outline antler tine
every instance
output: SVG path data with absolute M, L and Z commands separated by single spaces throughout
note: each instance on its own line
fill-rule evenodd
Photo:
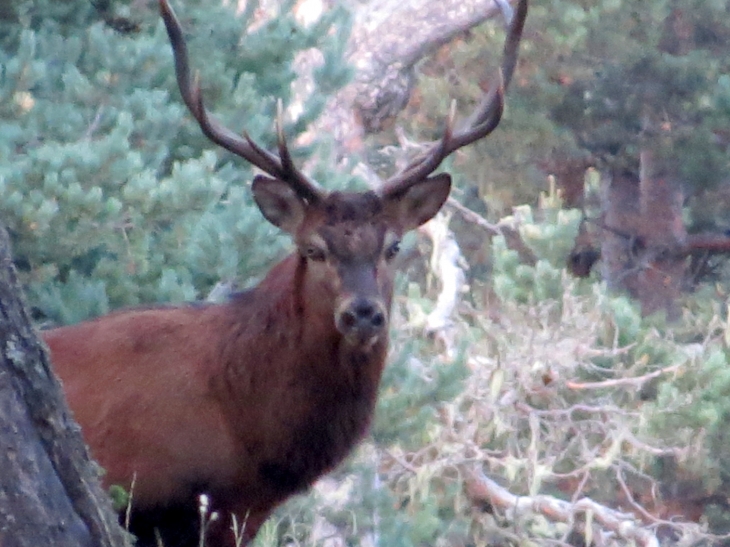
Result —
M 513 15 L 507 3 L 500 0 L 495 0 L 510 24 L 503 50 L 503 59 L 494 84 L 468 119 L 463 128 L 452 135 L 453 127 L 453 107 L 447 127 L 441 140 L 432 146 L 426 154 L 417 158 L 403 170 L 386 181 L 380 191 L 381 195 L 396 195 L 404 192 L 413 184 L 425 178 L 435 170 L 446 157 L 458 149 L 489 135 L 499 125 L 504 109 L 504 95 L 513 75 L 516 66 L 520 42 L 528 8 L 528 0 L 520 0 Z
M 448 120 L 442 137 L 438 142 L 433 144 L 427 152 L 419 156 L 398 174 L 388 179 L 380 190 L 382 196 L 388 195 L 395 196 L 404 192 L 414 183 L 424 178 L 434 171 L 447 156 L 452 152 L 453 140 L 453 128 L 456 110 L 456 101 L 452 101 Z
M 280 121 L 277 121 L 277 128 L 280 157 L 266 150 L 256 143 L 246 134 L 240 136 L 224 126 L 209 114 L 204 105 L 198 77 L 191 84 L 189 61 L 186 44 L 181 26 L 168 0 L 159 0 L 160 10 L 173 51 L 177 81 L 183 100 L 203 132 L 210 140 L 236 155 L 240 156 L 266 173 L 288 183 L 294 192 L 311 203 L 319 201 L 324 197 L 324 192 L 315 182 L 309 179 L 294 166 L 284 138 Z
M 499 124 L 504 111 L 504 106 L 505 88 L 502 69 L 498 73 L 497 81 L 480 103 L 469 119 L 464 125 L 464 129 L 456 134 L 453 140 L 455 145 L 454 150 L 472 143 L 490 134 Z
M 288 173 L 296 175 L 290 183 L 297 184 L 299 188 L 297 192 L 311 202 L 311 201 L 320 199 L 322 192 L 318 188 L 314 187 L 314 183 L 308 180 L 298 171 L 291 158 L 284 133 L 284 110 L 280 98 L 276 103 L 276 142 L 279 149 L 279 156 L 281 159 L 281 167 Z

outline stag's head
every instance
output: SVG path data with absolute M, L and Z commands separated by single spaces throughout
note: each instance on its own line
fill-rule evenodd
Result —
M 292 235 L 302 258 L 306 263 L 306 289 L 308 301 L 334 310 L 334 324 L 347 341 L 354 345 L 369 347 L 387 334 L 388 318 L 395 272 L 394 263 L 403 234 L 432 218 L 447 199 L 450 188 L 450 177 L 443 174 L 423 179 L 398 194 L 332 192 L 312 201 L 301 198 L 285 181 L 258 175 L 253 184 L 254 197 L 264 216 L 272 223 Z
M 527 11 L 527 0 L 520 0 L 515 14 L 504 13 L 511 21 L 504 49 L 502 66 L 489 91 L 461 129 L 454 132 L 455 109 L 453 105 L 442 138 L 400 172 L 372 191 L 356 193 L 326 192 L 294 166 L 283 134 L 280 107 L 277 119 L 278 154 L 262 148 L 245 134 L 241 136 L 227 129 L 211 116 L 204 107 L 199 85 L 191 81 L 187 50 L 181 27 L 167 0 L 158 0 L 174 54 L 178 84 L 184 101 L 206 136 L 229 151 L 245 159 L 266 173 L 255 177 L 252 188 L 256 203 L 267 220 L 292 236 L 306 265 L 306 289 L 315 306 L 320 305 L 334 310 L 334 325 L 350 344 L 367 348 L 386 335 L 394 275 L 393 263 L 403 234 L 430 220 L 448 199 L 451 182 L 449 174 L 432 174 L 445 158 L 454 151 L 490 134 L 498 125 L 503 111 L 504 92 L 514 71 L 519 43 Z M 506 0 L 498 4 L 509 11 Z

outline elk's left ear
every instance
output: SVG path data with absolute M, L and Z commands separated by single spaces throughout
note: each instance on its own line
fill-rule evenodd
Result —
M 441 208 L 448 197 L 451 185 L 451 178 L 449 174 L 443 173 L 427 178 L 413 185 L 401 194 L 392 195 L 385 198 L 385 206 L 388 214 L 399 222 L 405 232 L 416 228 L 431 219 Z

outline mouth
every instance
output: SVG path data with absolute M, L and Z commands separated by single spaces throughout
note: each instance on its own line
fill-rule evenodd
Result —
M 382 332 L 378 332 L 374 333 L 370 332 L 364 332 L 361 330 L 356 332 L 343 333 L 344 338 L 348 346 L 366 351 L 370 351 L 380 340 L 382 336 Z

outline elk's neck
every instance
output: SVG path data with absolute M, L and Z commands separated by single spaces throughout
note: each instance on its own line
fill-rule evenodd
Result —
M 308 486 L 319 476 L 339 463 L 367 431 L 373 412 L 387 349 L 386 336 L 366 351 L 350 347 L 335 328 L 333 305 L 328 308 L 306 291 L 306 263 L 297 256 L 290 256 L 273 268 L 267 277 L 255 290 L 239 294 L 229 305 L 228 333 L 222 355 L 226 369 L 218 386 L 221 401 L 228 409 L 242 443 L 248 446 L 257 446 L 258 471 L 274 499 L 281 499 Z

